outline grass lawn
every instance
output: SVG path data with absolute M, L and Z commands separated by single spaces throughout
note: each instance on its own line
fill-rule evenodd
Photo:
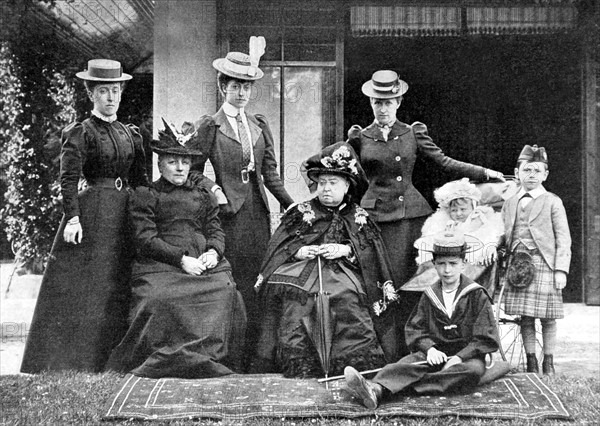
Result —
M 64 372 L 62 373 L 50 373 L 33 376 L 0 376 L 0 425 L 53 425 L 101 425 L 106 426 L 119 425 L 146 424 L 150 426 L 159 425 L 227 425 L 235 423 L 200 420 L 153 422 L 128 421 L 112 422 L 101 421 L 104 405 L 122 376 L 113 373 L 91 374 Z M 431 419 L 423 418 L 391 417 L 369 417 L 359 420 L 337 419 L 262 419 L 243 423 L 249 425 L 284 425 L 289 426 L 316 425 L 394 425 L 401 426 L 493 425 L 530 425 L 534 424 L 555 425 L 597 425 L 600 418 L 600 379 L 594 378 L 581 379 L 558 375 L 549 386 L 560 396 L 573 417 L 573 421 L 544 420 L 540 422 L 495 420 L 467 418 L 445 417 Z

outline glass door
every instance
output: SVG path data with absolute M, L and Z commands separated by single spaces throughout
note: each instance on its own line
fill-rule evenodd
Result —
M 323 147 L 335 142 L 335 67 L 292 65 L 264 65 L 265 76 L 255 84 L 252 99 L 248 107 L 249 112 L 266 116 L 273 135 L 276 155 L 279 166 L 279 171 L 288 192 L 295 201 L 307 200 L 311 195 L 301 170 L 302 162 Z M 280 211 L 279 203 L 269 194 L 270 210 L 275 213 Z

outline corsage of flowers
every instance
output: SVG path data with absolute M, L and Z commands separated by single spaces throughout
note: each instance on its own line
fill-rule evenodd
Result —
M 356 175 L 358 174 L 358 170 L 356 166 L 356 159 L 352 158 L 352 156 L 347 146 L 341 146 L 333 152 L 331 156 L 322 157 L 321 162 L 326 168 L 330 168 L 341 169 L 347 168 L 351 174 Z
M 375 316 L 380 316 L 387 308 L 390 304 L 398 299 L 398 295 L 391 281 L 388 280 L 382 284 L 378 283 L 378 287 L 381 288 L 383 295 L 382 300 L 377 301 L 372 305 Z
M 302 220 L 308 224 L 310 226 L 312 226 L 312 222 L 315 218 L 316 217 L 314 212 L 309 202 L 304 202 L 299 204 L 298 205 L 298 209 L 303 215 Z
M 367 211 L 360 207 L 357 207 L 356 210 L 354 217 L 355 215 L 355 223 L 360 226 L 359 227 L 359 231 L 361 230 L 364 225 L 366 225 L 367 221 L 367 217 L 369 216 Z

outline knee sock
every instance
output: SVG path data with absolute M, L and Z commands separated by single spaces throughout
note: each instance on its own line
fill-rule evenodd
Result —
M 535 353 L 536 336 L 535 329 L 535 318 L 527 316 L 521 316 L 521 332 L 523 343 L 524 349 L 527 354 L 531 354 Z
M 543 342 L 543 351 L 545 355 L 553 355 L 555 350 L 556 342 L 557 327 L 555 319 L 541 319 L 542 330 Z

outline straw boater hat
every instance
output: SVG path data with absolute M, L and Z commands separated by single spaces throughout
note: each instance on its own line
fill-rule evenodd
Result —
M 363 94 L 372 98 L 384 99 L 395 98 L 403 95 L 408 89 L 408 84 L 402 80 L 400 80 L 397 73 L 391 70 L 381 70 L 374 72 L 371 79 L 363 84 L 362 89 Z
M 434 237 L 432 251 L 433 255 L 438 255 L 459 256 L 463 255 L 467 252 L 469 247 L 465 239 L 465 235 L 461 232 L 456 230 L 447 230 Z
M 106 59 L 93 59 L 88 61 L 88 70 L 76 73 L 76 76 L 81 79 L 89 81 L 96 81 L 117 82 L 126 81 L 132 79 L 131 75 L 123 73 L 121 63 L 117 61 Z
M 536 162 L 548 163 L 548 160 L 545 148 L 543 147 L 539 147 L 536 145 L 531 146 L 529 145 L 525 145 L 521 152 L 519 156 L 518 161 Z
M 481 191 L 473 184 L 469 182 L 468 178 L 464 178 L 460 180 L 449 182 L 434 191 L 434 197 L 439 206 L 445 209 L 449 209 L 451 201 L 462 198 L 470 199 L 477 203 L 481 200 Z
M 438 255 L 459 256 L 472 252 L 478 249 L 482 246 L 482 242 L 472 235 L 466 234 L 452 227 L 447 229 L 442 232 L 435 235 L 422 237 L 416 240 L 414 244 L 415 248 Z
M 203 155 L 201 151 L 188 146 L 189 141 L 195 136 L 196 131 L 188 132 L 184 134 L 178 131 L 163 119 L 162 120 L 165 127 L 164 129 L 159 131 L 159 140 L 151 140 L 151 147 L 152 151 L 160 155 L 197 156 Z
M 259 59 L 264 53 L 266 43 L 264 37 L 259 37 L 251 36 L 249 44 L 249 54 L 238 52 L 229 52 L 225 58 L 219 58 L 213 61 L 213 67 L 218 71 L 226 75 L 237 79 L 253 81 L 262 78 L 264 74 L 258 67 Z

